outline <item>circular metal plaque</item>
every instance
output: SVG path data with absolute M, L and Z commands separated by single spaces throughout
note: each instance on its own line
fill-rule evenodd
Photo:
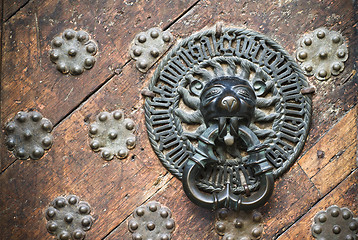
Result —
M 165 167 L 180 180 L 187 161 L 192 157 L 197 149 L 198 139 L 208 126 L 199 109 L 202 91 L 207 83 L 214 79 L 230 77 L 243 79 L 250 84 L 257 97 L 255 111 L 248 125 L 266 149 L 265 154 L 266 159 L 273 167 L 272 172 L 275 178 L 280 176 L 295 162 L 301 151 L 308 133 L 311 115 L 311 101 L 310 97 L 301 93 L 301 89 L 308 87 L 308 83 L 300 68 L 289 54 L 274 41 L 256 32 L 244 29 L 224 28 L 219 37 L 213 29 L 197 33 L 185 39 L 171 50 L 162 61 L 155 72 L 148 89 L 153 92 L 155 96 L 147 97 L 145 104 L 146 123 L 150 141 L 154 150 Z M 246 184 L 250 182 L 250 176 L 242 176 L 243 164 L 248 158 L 248 150 L 242 147 L 243 143 L 237 140 L 233 145 L 230 136 L 224 139 L 226 144 L 221 143 L 215 144 L 214 149 L 220 160 L 218 164 L 203 169 L 201 176 L 197 178 L 197 186 L 203 190 L 210 192 L 223 189 L 223 185 L 229 181 L 234 192 L 241 193 L 245 191 L 241 179 L 246 177 Z M 258 181 L 252 181 L 248 186 L 250 191 L 254 191 L 258 186 Z

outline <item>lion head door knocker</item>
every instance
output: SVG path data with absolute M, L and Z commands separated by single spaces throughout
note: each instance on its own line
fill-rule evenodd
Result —
M 228 208 L 236 211 L 256 208 L 263 205 L 270 197 L 274 189 L 274 181 L 284 173 L 294 163 L 303 147 L 308 131 L 311 115 L 311 98 L 300 91 L 309 87 L 303 73 L 290 55 L 274 41 L 258 33 L 248 30 L 232 28 L 224 28 L 220 34 L 213 30 L 207 30 L 193 35 L 185 39 L 170 51 L 160 64 L 151 81 L 149 89 L 153 94 L 147 97 L 145 104 L 146 120 L 149 136 L 152 146 L 162 163 L 168 170 L 182 181 L 185 194 L 196 204 L 209 209 Z

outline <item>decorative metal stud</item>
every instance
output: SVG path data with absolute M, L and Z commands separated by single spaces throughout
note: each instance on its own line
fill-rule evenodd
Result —
M 50 207 L 46 210 L 45 214 L 47 221 L 47 229 L 50 234 L 56 236 L 57 239 L 64 240 L 81 240 L 85 238 L 85 232 L 89 230 L 93 223 L 93 219 L 90 213 L 91 209 L 89 204 L 83 201 L 79 201 L 78 197 L 74 195 L 71 195 L 67 197 L 58 197 L 52 202 Z
M 310 76 L 314 75 L 317 79 L 322 80 L 327 80 L 331 75 L 337 75 L 343 71 L 344 67 L 344 63 L 348 57 L 348 49 L 345 44 L 343 36 L 338 32 L 334 31 L 330 31 L 324 28 L 319 28 L 314 31 L 303 36 L 299 41 L 300 45 L 297 51 L 297 60 L 300 61 L 306 75 Z
M 133 219 L 130 220 L 128 224 L 129 231 L 132 232 L 132 240 L 167 240 L 171 239 L 171 234 L 175 229 L 175 222 L 171 217 L 172 215 L 170 210 L 166 207 L 160 205 L 160 203 L 154 201 L 147 204 L 139 207 L 134 211 L 133 215 Z
M 358 219 L 353 217 L 353 213 L 347 208 L 340 208 L 335 205 L 328 207 L 326 211 L 321 211 L 316 214 L 314 218 L 314 222 L 311 228 L 312 236 L 320 240 L 328 239 L 331 240 L 358 240 Z
M 35 111 L 25 112 L 20 111 L 16 115 L 5 127 L 6 139 L 6 144 L 9 150 L 13 152 L 14 156 L 19 159 L 26 159 L 30 158 L 35 160 L 41 158 L 44 154 L 46 149 L 47 150 L 51 148 L 53 142 L 53 138 L 51 134 L 52 128 L 52 123 L 47 119 L 43 117 L 40 113 Z
M 230 211 L 227 209 L 221 209 L 216 212 L 216 216 L 215 231 L 221 236 L 223 236 L 223 240 L 243 240 L 260 239 L 263 231 L 262 221 L 262 217 L 261 213 L 254 211 L 247 212 L 243 211 L 237 212 Z
M 136 139 L 134 133 L 135 129 L 135 125 L 133 121 L 129 118 L 124 119 L 122 110 L 116 110 L 111 113 L 105 112 L 100 113 L 96 118 L 96 122 L 90 125 L 89 131 L 89 135 L 92 139 L 90 146 L 93 151 L 101 151 L 102 157 L 106 160 L 112 160 L 114 156 L 116 156 L 121 159 L 128 157 L 128 150 L 133 149 L 136 144 Z
M 130 53 L 131 57 L 137 61 L 136 66 L 139 71 L 143 72 L 147 72 L 151 65 L 153 65 L 158 58 L 168 49 L 173 39 L 173 37 L 170 32 L 162 32 L 160 28 L 152 28 L 147 31 L 139 33 L 135 38 L 132 43 Z
M 274 187 L 274 179 L 280 177 L 295 162 L 301 151 L 308 133 L 311 116 L 311 100 L 309 95 L 301 91 L 309 87 L 306 77 L 302 74 L 299 66 L 290 55 L 272 40 L 258 33 L 246 29 L 224 28 L 216 30 L 207 30 L 193 35 L 185 39 L 171 50 L 162 61 L 153 76 L 146 95 L 145 112 L 148 134 L 153 148 L 164 166 L 183 182 L 183 188 L 188 197 L 195 203 L 206 208 L 252 209 L 262 205 L 269 199 Z
M 94 65 L 96 60 L 94 56 L 97 51 L 97 45 L 92 39 L 91 41 L 88 33 L 82 30 L 77 32 L 71 29 L 66 29 L 62 34 L 62 36 L 59 36 L 53 39 L 51 43 L 52 49 L 50 52 L 50 57 L 51 61 L 57 65 L 57 69 L 64 74 L 69 73 L 73 75 L 78 75 L 82 73 L 85 69 L 90 70 Z

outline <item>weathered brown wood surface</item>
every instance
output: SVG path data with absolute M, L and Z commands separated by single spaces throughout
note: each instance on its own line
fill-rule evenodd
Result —
M 133 0 L 119 1 L 102 0 L 78 1 L 41 0 L 31 1 L 17 9 L 3 5 L 2 51 L 1 92 L 1 127 L 20 110 L 36 109 L 54 123 L 54 146 L 38 161 L 17 161 L 5 147 L 1 136 L 0 215 L 0 239 L 53 239 L 46 231 L 46 221 L 43 214 L 50 201 L 60 195 L 76 194 L 91 204 L 95 223 L 85 239 L 131 239 L 127 227 L 129 216 L 136 207 L 151 200 L 156 200 L 171 208 L 177 227 L 172 239 L 220 239 L 214 231 L 213 212 L 196 207 L 185 196 L 180 182 L 163 168 L 153 151 L 147 138 L 140 90 L 147 86 L 156 66 L 145 75 L 137 71 L 128 54 L 129 43 L 137 33 L 155 26 L 169 29 L 178 40 L 221 21 L 228 25 L 253 29 L 274 39 L 282 45 L 291 55 L 295 54 L 297 40 L 305 33 L 322 26 L 342 32 L 348 42 L 350 54 L 343 73 L 327 81 L 320 82 L 312 78 L 308 81 L 317 88 L 313 100 L 313 120 L 310 134 L 301 158 L 276 184 L 275 192 L 268 203 L 260 209 L 264 216 L 265 223 L 263 239 L 311 239 L 310 228 L 314 214 L 332 204 L 348 207 L 358 216 L 357 124 L 358 78 L 356 73 L 358 51 L 357 24 L 357 4 L 350 0 L 334 1 L 203 1 L 137 1 Z M 88 125 L 100 111 L 112 111 L 119 108 L 123 109 L 126 116 L 136 120 L 137 146 L 126 159 L 107 162 L 89 148 Z M 94 68 L 77 77 L 60 74 L 47 56 L 51 40 L 67 28 L 85 29 L 98 44 L 99 50 Z M 317 150 L 325 152 L 324 157 L 317 158 Z

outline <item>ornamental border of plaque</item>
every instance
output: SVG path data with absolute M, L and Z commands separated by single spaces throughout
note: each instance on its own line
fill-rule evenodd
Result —
M 164 137 L 169 143 L 171 150 L 174 145 L 174 150 L 181 148 L 175 155 L 183 168 L 188 158 L 194 151 L 194 147 L 189 140 L 182 140 L 179 136 L 183 131 L 179 117 L 175 115 L 173 110 L 178 107 L 180 96 L 176 90 L 183 78 L 173 76 L 173 79 L 166 78 L 166 81 L 158 79 L 165 67 L 176 66 L 176 62 L 182 63 L 180 67 L 184 67 L 182 74 L 184 75 L 187 71 L 200 63 L 194 55 L 189 56 L 193 59 L 188 59 L 190 48 L 199 48 L 203 50 L 203 60 L 211 59 L 217 56 L 235 56 L 250 61 L 260 68 L 273 79 L 276 88 L 279 84 L 278 88 L 282 99 L 282 85 L 285 79 L 281 80 L 279 76 L 285 74 L 287 70 L 289 73 L 284 76 L 291 86 L 298 86 L 290 91 L 303 98 L 302 103 L 304 104 L 302 118 L 303 126 L 299 129 L 301 132 L 299 139 L 286 160 L 279 166 L 275 166 L 273 174 L 276 179 L 283 175 L 293 164 L 296 160 L 301 152 L 308 134 L 311 121 L 311 106 L 312 102 L 310 96 L 302 94 L 300 90 L 310 86 L 300 67 L 290 55 L 277 43 L 271 39 L 261 34 L 248 29 L 228 28 L 223 28 L 222 33 L 217 39 L 215 30 L 211 29 L 205 30 L 194 34 L 184 39 L 171 50 L 163 59 L 158 66 L 149 84 L 149 90 L 154 92 L 158 96 L 154 97 L 147 97 L 145 101 L 145 116 L 148 136 L 153 149 L 164 166 L 175 176 L 181 180 L 183 170 L 171 163 L 167 158 L 170 152 L 165 155 L 162 151 Z M 166 101 L 169 105 L 165 111 L 161 108 L 157 112 L 158 122 L 162 123 L 167 122 L 161 129 L 170 129 L 165 131 L 161 132 L 162 136 L 156 136 L 156 130 L 153 126 L 152 118 L 153 114 L 151 109 L 154 102 L 163 106 Z M 219 50 L 220 41 L 229 41 L 230 34 L 234 34 L 237 38 L 239 35 L 244 42 L 242 46 L 238 49 L 234 46 L 229 45 L 226 49 L 221 48 L 222 55 Z M 274 144 L 270 144 L 266 154 L 266 158 L 270 153 L 272 160 L 275 157 L 284 157 L 282 153 L 283 149 L 277 146 L 276 141 L 280 140 L 277 136 Z M 161 89 L 164 96 L 160 96 L 159 88 L 155 88 L 159 81 L 166 85 Z M 278 76 L 272 76 L 276 66 L 279 66 Z M 287 133 L 278 131 L 283 137 L 290 138 Z M 278 123 L 271 128 L 280 128 Z M 260 47 L 262 52 L 257 56 Z M 281 117 L 280 124 L 284 121 Z M 165 136 L 163 132 L 169 133 Z M 176 75 L 181 75 L 177 71 Z M 172 98 L 168 101 L 168 96 Z M 274 109 L 277 110 L 277 104 Z M 232 51 L 233 46 L 235 51 Z M 164 125 L 157 125 L 160 127 Z

